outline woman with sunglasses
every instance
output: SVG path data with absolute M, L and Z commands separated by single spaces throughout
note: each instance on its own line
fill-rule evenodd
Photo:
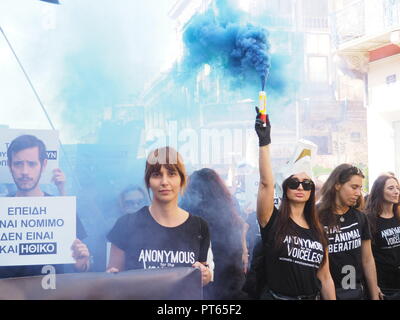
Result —
M 366 210 L 367 216 L 370 223 L 372 236 L 372 249 L 375 260 L 377 272 L 378 284 L 384 295 L 384 299 L 391 300 L 400 300 L 400 214 L 399 209 L 400 187 L 398 179 L 393 175 L 387 174 L 383 174 L 376 179 L 373 185 L 367 201 Z
M 279 210 L 274 205 L 274 181 L 271 164 L 269 146 L 271 141 L 270 134 L 270 124 L 267 116 L 266 124 L 262 122 L 257 108 L 257 115 L 255 129 L 259 139 L 259 159 L 260 181 L 257 199 L 257 216 L 260 226 L 263 245 L 264 262 L 266 285 L 261 294 L 261 299 L 276 300 L 317 300 L 321 294 L 323 299 L 335 299 L 335 293 L 333 281 L 329 269 L 326 235 L 316 215 L 315 202 L 315 186 L 309 176 L 303 172 L 292 175 L 284 181 L 282 186 L 283 196 Z
M 371 237 L 368 220 L 365 214 L 361 213 L 358 209 L 360 207 L 362 199 L 362 180 L 364 176 L 361 170 L 349 164 L 341 164 L 333 170 L 329 177 L 321 189 L 321 198 L 318 205 L 318 211 L 320 220 L 328 234 L 329 244 L 330 270 L 335 284 L 337 300 L 362 300 L 364 297 L 364 291 L 362 283 L 364 277 L 368 287 L 370 299 L 379 300 L 379 290 L 377 284 L 377 280 L 375 264 L 371 248 Z

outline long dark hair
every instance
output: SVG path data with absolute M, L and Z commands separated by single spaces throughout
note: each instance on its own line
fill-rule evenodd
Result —
M 282 184 L 283 195 L 276 223 L 277 224 L 276 243 L 279 246 L 281 246 L 283 242 L 286 235 L 291 233 L 294 235 L 292 230 L 290 228 L 290 217 L 291 211 L 290 204 L 290 200 L 287 196 L 288 184 L 289 180 L 294 176 L 292 175 L 284 180 Z M 315 204 L 315 184 L 313 183 L 309 199 L 306 201 L 304 209 L 304 216 L 306 221 L 310 228 L 317 237 L 318 241 L 322 244 L 324 251 L 324 256 L 322 264 L 324 264 L 326 257 L 326 249 L 328 245 L 328 241 L 322 225 L 321 224 L 318 218 L 316 209 Z
M 364 178 L 362 171 L 358 168 L 350 164 L 345 163 L 338 166 L 333 170 L 324 184 L 321 190 L 321 197 L 317 207 L 318 212 L 320 220 L 322 224 L 329 227 L 334 226 L 338 224 L 337 217 L 333 214 L 336 210 L 336 197 L 337 191 L 335 187 L 338 184 L 342 185 L 346 183 L 351 180 L 352 176 L 357 175 Z M 363 201 L 362 196 L 360 196 L 357 203 L 354 207 L 359 209 Z
M 180 204 L 180 207 L 206 220 L 209 226 L 212 250 L 214 255 L 215 270 L 214 268 L 215 280 L 212 286 L 205 290 L 206 297 L 214 299 L 237 299 L 242 297 L 241 289 L 243 284 L 244 278 L 242 259 L 242 232 L 244 222 L 240 217 L 234 203 L 234 199 L 224 182 L 215 170 L 207 168 L 204 168 L 193 173 L 189 178 L 188 186 Z
M 365 211 L 369 220 L 372 233 L 375 234 L 376 232 L 376 226 L 377 218 L 381 215 L 383 211 L 384 195 L 384 190 L 387 180 L 394 179 L 399 185 L 399 182 L 397 178 L 391 175 L 387 174 L 383 174 L 378 177 L 375 181 L 371 189 L 367 202 Z M 399 203 L 393 205 L 393 213 L 399 222 L 400 220 L 400 213 L 398 209 L 399 207 Z
M 227 228 L 230 226 L 237 228 L 241 227 L 243 223 L 234 204 L 233 197 L 226 186 L 224 182 L 215 170 L 207 168 L 203 168 L 203 169 L 193 172 L 189 178 L 189 182 L 184 196 L 182 200 L 181 206 L 186 208 L 192 213 L 203 217 L 210 225 L 210 229 L 222 230 Z

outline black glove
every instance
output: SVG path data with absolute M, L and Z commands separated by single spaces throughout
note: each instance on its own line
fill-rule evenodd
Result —
M 264 128 L 264 123 L 261 119 L 261 114 L 259 111 L 258 107 L 255 107 L 256 109 L 257 114 L 255 124 L 255 129 L 259 139 L 259 146 L 261 147 L 267 145 L 271 143 L 271 136 L 270 131 L 271 133 L 271 127 L 268 115 L 266 115 L 266 121 L 265 126 Z

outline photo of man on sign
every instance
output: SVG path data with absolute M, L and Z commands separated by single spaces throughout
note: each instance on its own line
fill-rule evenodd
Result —
M 46 162 L 45 170 L 43 167 L 40 179 L 40 184 L 43 185 L 53 184 L 54 170 L 59 168 L 59 148 L 60 144 L 59 137 L 59 130 L 31 129 L 26 129 L 4 128 L 0 127 L 0 183 L 5 184 L 9 184 L 9 188 L 15 187 L 14 183 L 15 183 L 8 165 L 8 149 L 12 141 L 18 137 L 24 135 L 31 135 L 42 141 L 46 148 L 45 156 Z M 9 190 L 13 192 L 16 190 L 12 189 Z
M 40 226 L 49 225 L 53 226 L 54 219 L 43 219 L 39 221 L 37 218 L 39 214 L 46 215 L 46 210 L 42 209 L 38 209 L 28 210 L 26 197 L 35 197 L 38 202 L 44 203 L 48 202 L 50 208 L 62 209 L 56 205 L 64 203 L 62 197 L 53 197 L 40 189 L 40 180 L 47 163 L 46 147 L 41 140 L 32 135 L 23 135 L 14 139 L 10 144 L 7 151 L 8 166 L 17 189 L 15 193 L 7 195 L 7 198 L 0 198 L 7 210 L 2 210 L 0 220 L 3 219 L 1 232 L 2 236 L 6 238 L 3 228 L 10 227 L 18 227 L 17 224 L 20 223 L 19 227 L 31 227 L 40 222 Z M 80 240 L 86 237 L 86 233 L 80 220 L 76 216 L 76 233 L 77 239 L 74 240 L 71 246 L 73 260 L 75 261 L 74 266 L 75 271 L 81 272 L 89 270 L 89 259 L 90 255 L 87 246 Z M 20 265 L 20 262 L 15 265 L 10 265 L 10 260 L 5 263 L 0 261 L 0 278 L 21 277 L 41 275 L 44 265 L 38 265 L 32 257 L 33 265 Z M 53 181 L 57 187 L 61 195 L 64 195 L 65 176 L 59 168 L 53 171 Z M 55 264 L 56 273 L 64 273 L 65 269 L 63 264 Z M 49 233 L 45 236 L 49 239 L 53 238 L 53 233 Z M 15 233 L 15 239 L 10 240 L 18 240 L 19 233 Z M 38 241 L 44 239 L 42 238 L 33 243 L 39 245 Z M 15 208 L 9 206 L 11 201 Z M 5 218 L 9 219 L 6 226 Z M 33 218 L 23 222 L 23 219 Z M 26 235 L 35 233 L 26 232 Z M 36 232 L 39 238 L 40 233 Z

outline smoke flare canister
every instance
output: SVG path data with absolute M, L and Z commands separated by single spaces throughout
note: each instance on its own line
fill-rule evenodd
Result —
M 266 106 L 266 92 L 264 91 L 260 91 L 259 94 L 259 101 L 258 105 L 261 116 L 262 117 L 260 117 L 263 122 L 263 125 L 266 126 L 266 119 L 267 115 Z

